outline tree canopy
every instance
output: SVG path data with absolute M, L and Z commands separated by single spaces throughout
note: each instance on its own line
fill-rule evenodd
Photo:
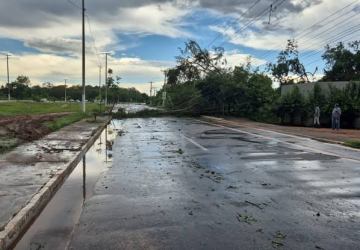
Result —
M 325 53 L 322 56 L 326 63 L 326 68 L 324 71 L 325 76 L 323 78 L 324 81 L 349 81 L 353 80 L 360 81 L 360 41 L 355 41 L 353 42 L 349 42 L 347 46 L 341 42 L 334 46 L 327 45 Z

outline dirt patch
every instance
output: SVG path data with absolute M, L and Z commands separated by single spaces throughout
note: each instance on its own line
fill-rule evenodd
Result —
M 44 125 L 45 122 L 52 121 L 58 118 L 71 114 L 71 113 L 67 112 L 65 113 L 54 113 L 42 115 L 23 116 L 7 117 L 0 117 L 0 124 L 1 128 L 0 135 L 1 138 L 14 138 L 21 142 L 27 142 L 31 141 L 36 140 L 51 132 L 49 128 Z

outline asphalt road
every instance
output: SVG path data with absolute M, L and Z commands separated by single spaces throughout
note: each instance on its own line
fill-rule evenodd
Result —
M 113 122 L 87 154 L 85 161 L 78 166 L 16 247 L 17 250 L 31 249 L 214 249 L 360 249 L 360 151 L 260 129 L 229 127 L 192 119 L 164 118 L 147 119 L 132 119 Z
M 134 119 L 114 122 L 115 129 L 120 135 L 114 140 L 112 164 L 96 183 L 92 196 L 85 201 L 79 220 L 72 233 L 67 249 L 275 249 L 360 249 L 360 152 L 338 146 L 262 130 L 248 128 L 242 129 L 219 126 L 192 119 L 156 118 L 150 119 Z

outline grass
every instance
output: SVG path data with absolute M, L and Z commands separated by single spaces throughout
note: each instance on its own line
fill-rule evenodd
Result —
M 0 154 L 9 151 L 13 148 L 17 146 L 19 143 L 18 139 L 14 138 L 4 137 L 0 137 Z
M 52 103 L 41 103 L 25 101 L 21 102 L 0 102 L 0 117 L 13 117 L 21 115 L 36 115 L 53 113 L 57 113 L 70 112 L 66 115 L 58 118 L 52 121 L 44 122 L 43 125 L 47 127 L 52 131 L 56 131 L 64 127 L 86 118 L 88 118 L 89 122 L 93 122 L 95 112 L 99 116 L 99 105 L 94 103 L 87 103 L 87 113 L 82 113 L 81 107 L 81 103 L 66 103 L 62 102 Z M 6 133 L 0 136 L 0 154 L 7 152 L 19 145 L 23 142 L 17 134 L 10 133 Z
M 46 122 L 45 125 L 46 126 L 52 131 L 56 131 L 64 127 L 81 120 L 85 118 L 89 117 L 89 114 L 86 114 L 79 112 L 75 113 L 73 113 L 69 115 L 59 118 L 55 119 L 54 121 Z
M 351 141 L 347 141 L 343 144 L 346 146 L 354 148 L 360 149 L 360 140 L 349 140 Z
M 28 115 L 32 115 L 52 113 L 71 112 L 81 112 L 81 103 L 66 103 L 62 102 L 50 103 L 26 102 L 0 102 L 0 116 L 7 116 Z M 87 111 L 99 111 L 99 104 L 93 103 L 87 103 Z

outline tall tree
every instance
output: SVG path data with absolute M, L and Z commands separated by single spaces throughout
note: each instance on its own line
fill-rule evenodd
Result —
M 331 47 L 328 45 L 326 46 L 326 50 L 322 57 L 326 62 L 326 68 L 324 71 L 325 75 L 323 80 L 328 81 L 343 81 L 360 80 L 360 41 L 354 41 L 345 46 L 345 44 L 341 42 L 336 45 L 337 46 Z
M 285 50 L 281 51 L 277 59 L 277 63 L 273 64 L 269 62 L 268 67 L 269 71 L 271 71 L 274 78 L 278 80 L 282 84 L 291 84 L 297 82 L 309 82 L 308 75 L 303 64 L 300 62 L 297 42 L 294 40 L 288 40 L 288 42 Z
M 220 73 L 222 69 L 226 64 L 226 60 L 224 58 L 224 49 L 220 47 L 213 48 L 213 51 L 208 51 L 207 49 L 201 48 L 197 42 L 191 40 L 185 43 L 185 48 L 183 49 L 180 48 L 180 55 L 176 57 L 177 64 L 174 68 L 170 69 L 166 72 L 168 81 L 166 83 L 173 85 L 186 82 L 199 80 L 203 78 L 207 75 L 214 72 Z
M 29 77 L 22 75 L 21 75 L 17 77 L 17 78 L 14 82 L 10 83 L 10 87 L 12 92 L 12 96 L 17 99 L 23 99 L 30 96 L 30 86 L 29 88 L 30 81 Z

